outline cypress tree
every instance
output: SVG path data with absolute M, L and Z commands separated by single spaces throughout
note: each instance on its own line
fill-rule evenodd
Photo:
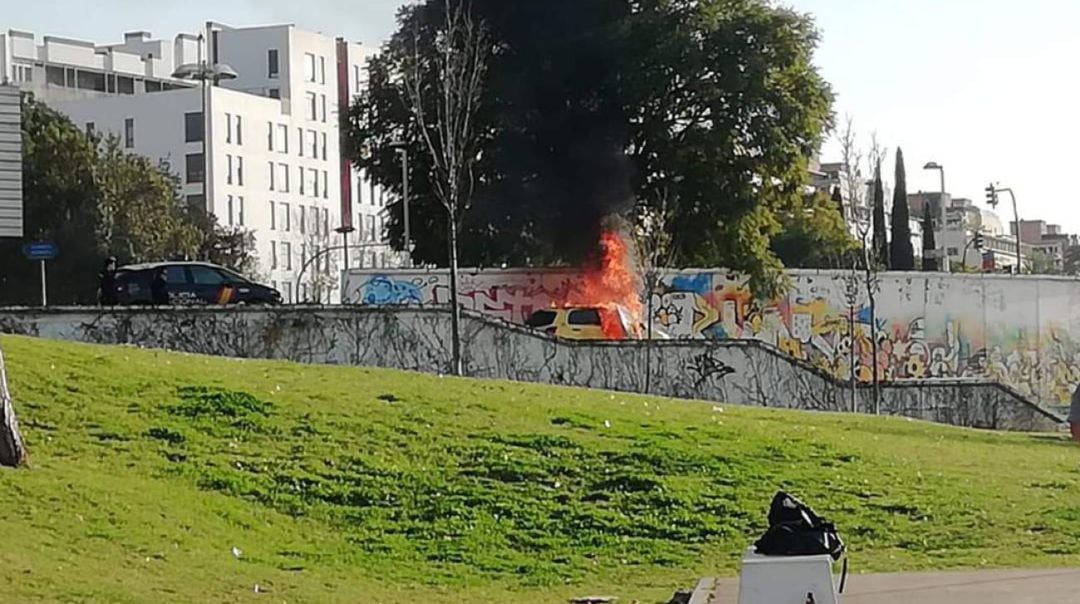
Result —
M 907 199 L 906 186 L 906 174 L 904 165 L 902 149 L 898 148 L 896 158 L 895 185 L 891 221 L 890 266 L 892 270 L 905 271 L 914 270 L 915 266 L 913 245 L 911 241 L 910 212 Z

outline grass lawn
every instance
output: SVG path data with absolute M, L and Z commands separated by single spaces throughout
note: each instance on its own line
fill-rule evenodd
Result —
M 1080 450 L 1059 436 L 986 433 L 894 419 L 723 407 L 623 394 L 359 369 L 220 359 L 114 347 L 98 347 L 0 337 L 32 464 L 28 470 L 0 472 L 0 593 L 4 602 L 477 602 L 552 603 L 587 594 L 615 594 L 623 602 L 658 603 L 702 576 L 735 573 L 741 552 L 763 529 L 766 508 L 776 488 L 790 489 L 836 523 L 849 544 L 854 572 L 976 567 L 1066 566 L 1080 564 Z

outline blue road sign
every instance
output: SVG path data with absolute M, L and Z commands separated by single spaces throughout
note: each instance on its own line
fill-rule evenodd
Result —
M 24 255 L 31 260 L 50 260 L 55 258 L 58 254 L 58 248 L 53 242 L 35 242 L 24 245 L 23 249 Z

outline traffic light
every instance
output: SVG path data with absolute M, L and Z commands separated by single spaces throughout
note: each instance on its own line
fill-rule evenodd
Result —
M 998 194 L 996 188 L 992 182 L 986 189 L 986 198 L 987 204 L 991 207 L 996 207 L 998 204 Z
M 975 249 L 980 250 L 984 249 L 984 237 L 981 232 L 977 232 L 974 237 L 973 246 L 974 244 Z

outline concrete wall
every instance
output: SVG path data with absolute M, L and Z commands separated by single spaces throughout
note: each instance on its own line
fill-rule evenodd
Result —
M 290 308 L 266 309 L 185 308 L 164 310 L 20 309 L 0 311 L 0 332 L 105 344 L 127 344 L 230 357 L 287 359 L 300 362 L 363 365 L 436 373 L 447 373 L 450 341 L 449 316 L 444 309 L 376 308 Z M 569 343 L 538 336 L 527 330 L 470 312 L 463 323 L 464 362 L 470 376 L 648 393 L 748 405 L 830 411 L 852 410 L 852 393 L 847 385 L 808 363 L 793 359 L 761 341 L 741 340 Z M 885 385 L 880 412 L 965 426 L 1023 430 L 1053 430 L 1060 421 L 1002 385 L 973 380 L 940 380 Z M 855 394 L 855 409 L 872 412 L 871 391 L 864 387 Z
M 880 275 L 877 309 L 880 377 L 886 380 L 937 378 L 986 378 L 1011 386 L 1028 398 L 1051 407 L 1065 405 L 1080 379 L 1080 279 L 924 273 L 890 273 Z M 742 276 L 718 270 L 690 270 L 664 273 L 658 288 L 649 296 L 653 323 L 678 338 L 719 341 L 752 340 L 766 343 L 845 381 L 853 370 L 861 382 L 873 381 L 873 370 L 869 305 L 865 285 L 855 283 L 854 307 L 848 297 L 849 271 L 790 271 L 791 289 L 785 296 L 767 301 L 756 300 Z M 472 310 L 520 324 L 535 309 L 549 307 L 579 285 L 579 274 L 571 270 L 468 271 L 461 280 L 460 303 Z M 422 271 L 353 271 L 346 278 L 347 300 L 354 304 L 423 306 L 450 302 L 446 273 Z

